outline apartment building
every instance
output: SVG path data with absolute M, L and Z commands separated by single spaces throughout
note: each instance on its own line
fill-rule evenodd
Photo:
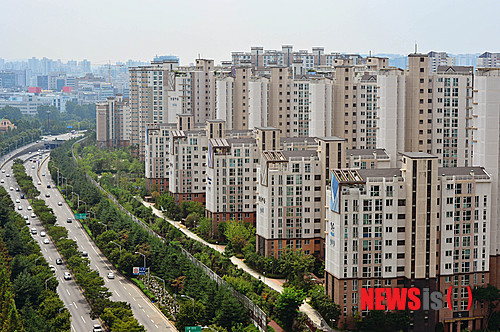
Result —
M 174 123 L 165 123 L 161 124 L 146 124 L 146 136 L 147 142 L 145 146 L 145 185 L 150 192 L 155 191 L 161 193 L 168 192 L 169 188 L 169 157 L 170 145 L 173 139 L 173 134 L 177 129 L 177 125 Z
M 473 167 L 438 168 L 437 157 L 423 152 L 402 153 L 402 168 L 333 170 L 327 195 L 329 202 L 327 211 L 326 260 L 326 294 L 342 307 L 341 322 L 352 326 L 354 316 L 359 310 L 361 288 L 382 287 L 409 287 L 428 288 L 432 291 L 440 290 L 444 295 L 452 285 L 452 312 L 447 307 L 437 312 L 422 310 L 411 312 L 409 330 L 414 331 L 431 331 L 439 320 L 446 325 L 446 330 L 463 326 L 473 329 L 480 328 L 484 322 L 484 309 L 477 305 L 467 312 L 467 284 L 472 287 L 486 285 L 489 281 L 489 252 L 490 206 L 488 200 L 491 190 L 491 180 L 484 168 Z M 362 311 L 360 315 L 365 316 L 369 311 Z
M 376 148 L 377 115 L 378 105 L 377 101 L 378 95 L 377 75 L 370 73 L 358 74 L 357 67 L 350 65 L 335 66 L 334 96 L 333 99 L 334 103 L 333 122 L 333 135 L 346 138 L 347 147 L 351 149 L 371 149 Z
M 97 145 L 100 147 L 110 147 L 117 148 L 127 146 L 130 144 L 131 115 L 129 101 L 121 95 L 117 95 L 116 97 L 108 97 L 105 102 L 100 102 L 96 104 L 96 135 Z
M 500 67 L 500 53 L 485 52 L 483 53 L 477 57 L 476 66 L 478 68 L 496 68 Z
M 456 58 L 454 57 L 449 56 L 446 52 L 438 52 L 432 51 L 428 53 L 427 54 L 429 58 L 429 71 L 432 72 L 436 72 L 439 66 L 455 66 L 456 64 Z
M 345 155 L 346 153 L 346 168 L 355 169 L 380 169 L 391 168 L 391 158 L 384 149 L 347 149 Z
M 488 198 L 491 209 L 491 228 L 489 232 L 491 240 L 490 260 L 491 272 L 491 276 L 490 280 L 493 285 L 500 288 L 500 249 L 499 245 L 500 233 L 500 228 L 498 224 L 498 219 L 500 215 L 499 192 L 500 164 L 499 166 L 500 144 L 499 134 L 500 130 L 500 96 L 498 92 L 500 89 L 500 69 L 496 68 L 478 68 L 475 75 L 474 80 L 473 123 L 473 165 L 478 166 L 480 165 L 486 168 L 491 176 L 492 183 L 491 194 Z
M 321 173 L 319 159 L 315 151 L 307 150 L 288 151 L 272 150 L 262 151 L 260 167 L 257 172 L 258 177 L 257 194 L 257 225 L 256 229 L 257 243 L 257 250 L 260 254 L 279 258 L 286 248 L 303 250 L 305 254 L 313 254 L 319 257 L 323 256 L 323 240 L 321 216 L 322 205 L 321 192 Z
M 193 201 L 205 204 L 206 178 L 206 154 L 208 143 L 204 124 L 196 124 L 193 129 L 189 130 L 178 129 L 171 132 L 171 140 L 169 144 L 170 149 L 168 170 L 169 174 L 169 193 L 174 196 L 176 202 L 180 204 L 183 201 Z
M 256 168 L 259 162 L 259 156 L 255 138 L 249 137 L 236 137 L 230 138 L 231 132 L 224 138 L 210 138 L 208 141 L 208 159 L 206 171 L 207 176 L 206 191 L 206 203 L 207 217 L 211 218 L 213 223 L 213 233 L 217 234 L 217 226 L 220 222 L 228 220 L 238 220 L 256 223 Z
M 161 62 L 154 62 L 147 66 L 132 67 L 129 69 L 130 75 L 130 98 L 131 120 L 131 145 L 137 146 L 140 159 L 144 159 L 146 136 L 146 125 L 152 123 L 163 123 L 168 121 L 167 110 L 168 90 L 174 90 L 174 72 L 178 67 L 178 60 L 166 60 Z
M 176 121 L 177 114 L 191 114 L 195 123 L 205 123 L 205 121 L 214 117 L 215 93 L 215 87 L 213 73 L 213 60 L 197 59 L 195 67 L 179 67 L 177 59 L 164 59 L 158 62 L 152 62 L 150 66 L 130 67 L 130 100 L 132 119 L 131 142 L 139 147 L 139 156 L 144 159 L 145 143 L 145 129 L 147 124 L 154 123 L 172 123 Z

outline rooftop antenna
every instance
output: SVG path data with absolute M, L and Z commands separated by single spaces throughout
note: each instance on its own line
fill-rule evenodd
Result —
M 417 43 L 415 40 L 415 54 L 417 54 Z
M 372 51 L 370 49 L 369 53 L 369 57 L 373 56 L 372 55 Z

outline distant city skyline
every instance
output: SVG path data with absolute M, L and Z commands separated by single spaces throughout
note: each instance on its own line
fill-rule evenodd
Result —
M 405 55 L 414 51 L 415 40 L 422 52 L 434 51 L 445 51 L 452 54 L 481 52 L 485 51 L 496 52 L 500 37 L 493 33 L 476 33 L 486 31 L 499 31 L 500 23 L 495 16 L 500 8 L 500 3 L 491 0 L 479 1 L 475 6 L 489 9 L 481 11 L 481 15 L 473 15 L 474 8 L 469 1 L 459 0 L 404 2 L 393 0 L 339 2 L 335 1 L 252 1 L 216 0 L 165 1 L 157 2 L 149 0 L 142 2 L 109 0 L 105 2 L 93 0 L 77 2 L 61 2 L 53 0 L 33 1 L 22 0 L 3 4 L 0 14 L 0 57 L 6 59 L 16 59 L 34 56 L 64 60 L 86 58 L 95 63 L 113 62 L 127 58 L 148 61 L 156 55 L 178 55 L 182 64 L 188 64 L 199 56 L 217 60 L 230 60 L 231 51 L 245 50 L 254 45 L 272 49 L 278 48 L 283 44 L 293 44 L 296 49 L 309 49 L 314 46 L 324 46 L 327 52 L 389 53 Z M 449 18 L 449 24 L 445 24 L 444 18 Z

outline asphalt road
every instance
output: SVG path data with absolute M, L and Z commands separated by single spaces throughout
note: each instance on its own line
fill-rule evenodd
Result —
M 72 317 L 71 324 L 71 330 L 76 332 L 85 331 L 92 331 L 93 325 L 99 323 L 99 321 L 90 319 L 90 308 L 83 295 L 73 279 L 69 280 L 64 280 L 64 273 L 69 271 L 65 265 L 56 265 L 56 259 L 61 258 L 54 245 L 51 240 L 48 245 L 42 242 L 49 236 L 41 237 L 41 231 L 47 232 L 42 226 L 38 218 L 33 218 L 30 216 L 33 211 L 28 209 L 29 203 L 27 199 L 20 199 L 21 192 L 16 192 L 17 184 L 13 176 L 11 167 L 13 162 L 9 161 L 3 167 L 6 173 L 0 173 L 0 178 L 5 182 L 0 184 L 6 188 L 14 202 L 19 199 L 21 203 L 15 203 L 16 211 L 23 216 L 28 216 L 30 224 L 28 227 L 36 229 L 36 234 L 32 234 L 33 239 L 41 246 L 43 256 L 49 264 L 54 266 L 56 270 L 54 274 L 59 283 L 57 291 L 66 308 L 68 309 Z M 19 157 L 23 160 L 32 155 L 27 154 Z M 17 209 L 21 206 L 22 210 Z M 13 190 L 9 190 L 12 186 Z
M 115 301 L 125 301 L 130 304 L 135 318 L 145 327 L 147 331 L 177 331 L 174 326 L 161 312 L 142 292 L 139 288 L 120 274 L 101 252 L 88 235 L 81 224 L 76 220 L 70 208 L 66 203 L 59 191 L 57 190 L 48 170 L 48 159 L 44 159 L 39 168 L 27 167 L 27 173 L 32 176 L 36 184 L 40 181 L 42 185 L 36 185 L 39 190 L 42 198 L 46 201 L 47 205 L 53 209 L 56 215 L 58 224 L 67 228 L 69 237 L 77 242 L 80 251 L 87 251 L 91 268 L 98 271 L 100 275 L 104 278 L 106 287 L 108 287 L 112 295 L 111 299 Z M 115 279 L 107 279 L 108 272 L 114 272 Z M 67 222 L 68 217 L 72 219 L 72 223 Z M 47 184 L 51 185 L 50 189 L 47 188 Z M 38 163 L 32 163 L 32 165 L 38 165 Z M 44 197 L 48 193 L 50 197 Z M 61 202 L 62 206 L 57 205 Z M 83 204 L 81 200 L 79 204 Z

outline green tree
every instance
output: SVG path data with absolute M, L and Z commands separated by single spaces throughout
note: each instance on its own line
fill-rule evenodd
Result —
M 251 238 L 255 237 L 255 229 L 252 224 L 248 222 L 238 221 L 230 221 L 226 223 L 226 227 L 224 231 L 224 234 L 228 241 L 228 247 L 233 250 L 237 254 L 241 254 L 243 248 L 248 242 Z
M 201 302 L 197 301 L 186 300 L 182 302 L 181 301 L 178 314 L 176 316 L 176 320 L 175 324 L 177 329 L 183 332 L 186 326 L 192 326 L 204 323 L 204 316 L 206 308 Z
M 486 285 L 488 286 L 477 287 L 472 290 L 473 299 L 483 304 L 488 304 L 488 310 L 486 322 L 486 326 L 489 327 L 489 323 L 492 316 L 493 312 L 498 305 L 500 301 L 500 290 L 494 286 L 490 284 Z
M 305 299 L 305 295 L 302 290 L 291 287 L 286 287 L 280 295 L 276 303 L 276 311 L 279 318 L 286 328 L 287 331 L 291 331 L 294 321 L 298 314 L 298 309 L 304 300 Z
M 340 306 L 334 303 L 334 301 L 327 296 L 323 287 L 318 285 L 310 290 L 310 295 L 311 299 L 309 303 L 310 303 L 312 307 L 316 309 L 322 316 L 326 322 L 330 322 L 333 320 L 338 321 L 341 311 Z

